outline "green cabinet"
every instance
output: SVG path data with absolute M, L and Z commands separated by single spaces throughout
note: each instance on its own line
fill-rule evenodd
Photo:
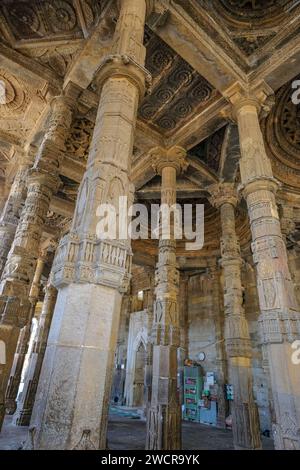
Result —
M 200 414 L 199 401 L 201 398 L 203 386 L 202 371 L 200 366 L 185 366 L 184 369 L 184 409 L 183 418 L 186 420 L 200 422 Z

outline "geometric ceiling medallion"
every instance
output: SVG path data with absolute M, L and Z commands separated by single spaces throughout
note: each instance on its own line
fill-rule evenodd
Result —
M 280 121 L 280 125 L 283 135 L 289 143 L 300 151 L 300 104 L 294 104 L 291 98 L 290 93 L 288 98 L 285 102 L 282 108 L 282 113 Z
M 14 115 L 23 113 L 27 107 L 28 103 L 28 99 L 26 94 L 24 90 L 24 84 L 19 81 L 16 77 L 10 74 L 4 69 L 0 69 L 0 81 L 2 85 L 3 90 L 2 92 L 3 96 L 0 102 L 0 117 L 10 117 Z
M 275 176 L 287 185 L 300 188 L 300 105 L 293 104 L 292 97 L 295 90 L 292 87 L 293 80 L 282 87 L 276 94 L 276 98 L 275 105 L 268 116 L 262 123 L 263 131 L 264 131 L 267 151 L 272 160 Z
M 258 20 L 263 20 L 266 18 L 270 19 L 274 19 L 284 13 L 284 8 L 290 3 L 294 3 L 289 0 L 219 0 L 215 3 L 220 3 L 228 13 L 230 13 L 232 17 L 244 21 Z

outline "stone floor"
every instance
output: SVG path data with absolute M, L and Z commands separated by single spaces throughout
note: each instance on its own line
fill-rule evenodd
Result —
M 133 450 L 144 449 L 145 443 L 146 424 L 144 420 L 139 419 L 135 416 L 131 417 L 124 416 L 114 413 L 111 414 L 108 429 L 108 445 L 111 450 Z M 233 448 L 231 431 L 212 427 L 195 423 L 183 422 L 183 449 L 188 450 L 229 450 Z M 0 450 L 15 450 L 20 448 L 27 435 L 28 427 L 20 427 L 12 425 L 12 417 L 7 416 L 4 424 L 2 433 L 0 435 Z M 263 438 L 263 449 L 273 449 L 273 443 L 271 439 L 267 438 Z

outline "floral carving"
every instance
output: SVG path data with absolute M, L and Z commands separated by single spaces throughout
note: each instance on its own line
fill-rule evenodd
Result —
M 71 129 L 70 136 L 66 143 L 66 147 L 67 151 L 73 158 L 81 160 L 87 161 L 90 143 L 92 132 L 93 132 L 94 124 L 90 121 L 84 118 L 80 118 L 75 120 L 73 124 Z

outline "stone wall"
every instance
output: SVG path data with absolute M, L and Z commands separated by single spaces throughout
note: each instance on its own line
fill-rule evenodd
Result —
M 205 373 L 209 371 L 214 371 L 218 376 L 218 366 L 216 360 L 217 351 L 216 348 L 216 335 L 215 310 L 218 303 L 214 297 L 213 283 L 210 274 L 205 273 L 189 277 L 188 294 L 188 321 L 189 329 L 188 336 L 189 358 L 198 362 L 198 356 L 201 351 L 205 352 L 205 359 L 201 364 Z M 249 326 L 253 349 L 253 366 L 254 394 L 258 406 L 262 431 L 267 429 L 271 429 L 269 408 L 268 401 L 268 390 L 266 374 L 263 368 L 263 363 L 261 349 L 258 343 L 259 339 L 258 336 L 257 319 L 259 310 L 255 282 L 255 275 L 251 266 L 247 264 L 243 272 L 243 283 L 245 287 L 245 311 Z M 219 315 L 223 315 L 220 307 Z

